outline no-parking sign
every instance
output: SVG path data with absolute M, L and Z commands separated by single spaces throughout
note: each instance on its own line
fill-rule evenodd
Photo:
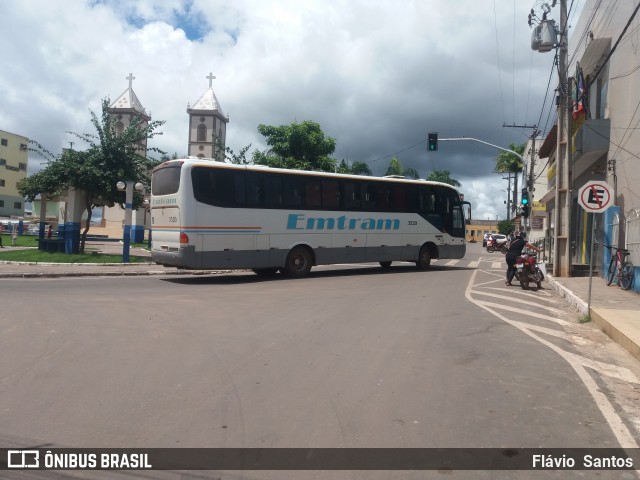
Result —
M 605 181 L 590 181 L 581 188 L 580 188 L 578 196 L 578 202 L 587 212 L 598 213 L 604 212 L 607 209 L 613 204 L 613 195 L 610 187 Z

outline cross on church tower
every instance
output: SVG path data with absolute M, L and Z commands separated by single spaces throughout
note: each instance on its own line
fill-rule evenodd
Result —
M 209 81 L 209 88 L 212 88 L 212 83 L 213 79 L 216 79 L 216 76 L 213 76 L 212 72 L 210 72 L 210 74 L 206 77 Z
M 132 74 L 131 72 L 128 77 L 125 78 L 129 81 L 129 89 L 133 88 L 132 87 L 132 82 L 135 78 Z

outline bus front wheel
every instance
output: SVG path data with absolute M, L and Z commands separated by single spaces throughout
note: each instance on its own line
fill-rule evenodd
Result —
M 429 250 L 426 245 L 421 248 L 418 259 L 416 263 L 417 268 L 421 270 L 425 270 L 429 269 L 431 260 L 431 255 Z
M 286 276 L 294 278 L 299 278 L 307 275 L 311 269 L 313 260 L 311 254 L 307 248 L 300 246 L 292 248 L 287 257 L 284 272 Z

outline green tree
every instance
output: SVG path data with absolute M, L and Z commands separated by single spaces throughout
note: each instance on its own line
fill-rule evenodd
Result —
M 498 232 L 501 234 L 508 235 L 515 231 L 515 225 L 513 221 L 509 219 L 505 219 L 507 220 L 502 220 L 498 222 L 497 226 L 498 228 Z
M 83 254 L 87 234 L 90 224 L 93 208 L 104 205 L 112 207 L 116 204 L 124 206 L 125 193 L 118 191 L 116 185 L 118 181 L 129 181 L 140 182 L 150 187 L 149 170 L 160 162 L 144 156 L 142 146 L 146 141 L 162 133 L 155 131 L 166 122 L 154 121 L 145 126 L 137 118 L 121 133 L 117 133 L 114 118 L 108 113 L 109 99 L 103 99 L 102 104 L 102 114 L 100 118 L 91 110 L 91 122 L 96 130 L 96 134 L 69 133 L 88 143 L 89 148 L 84 151 L 64 150 L 61 155 L 55 156 L 37 142 L 32 142 L 32 150 L 46 158 L 48 162 L 44 169 L 35 174 L 20 181 L 18 187 L 19 193 L 31 202 L 39 194 L 50 197 L 60 194 L 70 187 L 84 192 L 85 208 L 87 215 L 86 226 L 81 236 L 80 250 Z M 142 196 L 136 192 L 134 200 L 134 208 L 142 204 Z M 161 155 L 166 153 L 156 148 L 147 148 L 146 152 L 155 152 Z
M 461 183 L 457 180 L 450 177 L 450 172 L 446 170 L 436 170 L 434 169 L 426 179 L 430 181 L 435 181 L 449 184 L 455 187 L 460 187 Z
M 407 177 L 415 179 L 421 178 L 419 174 L 416 169 L 410 168 L 403 168 L 400 161 L 397 157 L 393 157 L 390 162 L 385 174 L 387 176 L 391 176 L 391 175 Z
M 219 138 L 215 137 L 215 146 L 216 152 L 225 152 L 221 155 L 216 155 L 216 160 L 223 161 L 227 161 L 232 164 L 247 165 L 252 163 L 252 160 L 246 158 L 246 155 L 252 144 L 250 144 L 242 148 L 237 155 L 229 146 L 225 147 L 222 143 Z
M 335 150 L 335 139 L 325 136 L 319 124 L 308 120 L 301 123 L 292 123 L 291 125 L 271 126 L 260 124 L 257 130 L 265 137 L 270 149 L 264 152 L 256 151 L 252 154 L 254 163 L 280 168 L 334 172 L 337 167 L 335 159 L 329 157 Z
M 513 182 L 512 201 L 511 206 L 512 212 L 515 211 L 516 207 L 518 187 L 518 175 L 522 170 L 523 166 L 523 162 L 521 158 L 511 152 L 501 151 L 496 160 L 496 166 L 495 171 L 499 173 L 507 173 L 510 178 L 513 174 Z M 521 155 L 524 152 L 525 144 L 520 145 L 510 144 L 508 148 L 513 151 Z

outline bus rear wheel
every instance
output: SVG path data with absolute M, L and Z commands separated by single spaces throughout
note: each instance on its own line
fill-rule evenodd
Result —
M 420 250 L 418 259 L 416 263 L 417 268 L 421 270 L 428 270 L 430 267 L 431 255 L 429 249 L 425 244 Z
M 311 270 L 313 260 L 311 254 L 307 248 L 300 246 L 293 248 L 288 254 L 283 272 L 287 276 L 293 278 L 298 278 L 306 276 Z
M 385 270 L 390 268 L 392 263 L 391 261 L 380 261 L 379 263 L 382 268 L 385 269 Z

